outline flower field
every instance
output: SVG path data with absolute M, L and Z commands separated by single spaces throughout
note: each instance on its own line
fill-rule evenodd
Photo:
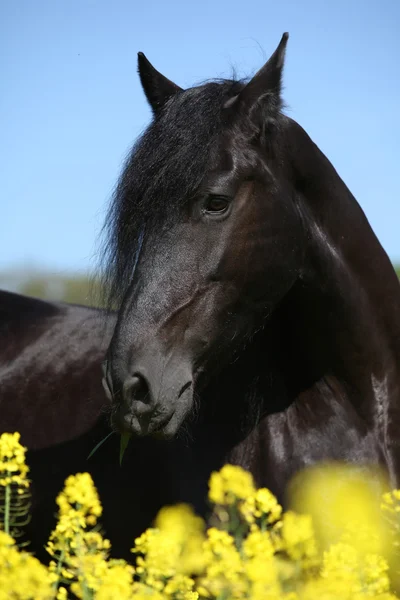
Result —
M 89 473 L 71 474 L 57 498 L 58 522 L 48 541 L 47 550 L 51 558 L 49 566 L 43 565 L 17 542 L 29 514 L 29 475 L 25 460 L 26 449 L 21 445 L 18 433 L 0 435 L 0 600 L 42 600 L 74 598 L 105 600 L 199 600 L 203 599 L 222 600 L 236 599 L 271 600 L 356 600 L 364 598 L 391 600 L 397 598 L 394 590 L 400 579 L 400 490 L 390 491 L 381 474 L 337 464 L 315 467 L 297 475 L 290 486 L 291 510 L 284 511 L 268 488 L 257 489 L 250 474 L 237 466 L 227 464 L 218 472 L 212 472 L 209 483 L 210 518 L 208 529 L 188 505 L 166 506 L 159 512 L 153 526 L 132 542 L 132 563 L 109 558 L 110 544 L 101 529 L 102 506 Z M 381 484 L 378 495 L 376 481 Z

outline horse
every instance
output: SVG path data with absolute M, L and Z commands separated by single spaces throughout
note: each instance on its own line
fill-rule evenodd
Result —
M 192 468 L 197 479 L 199 465 L 233 462 L 251 471 L 258 485 L 267 486 L 281 499 L 293 474 L 310 464 L 329 459 L 362 464 L 378 464 L 387 472 L 392 486 L 400 484 L 400 285 L 392 265 L 361 208 L 328 159 L 297 122 L 285 115 L 281 90 L 288 33 L 284 35 L 268 62 L 249 81 L 218 80 L 183 89 L 156 70 L 141 52 L 138 56 L 139 77 L 154 118 L 128 156 L 107 216 L 104 281 L 109 290 L 109 300 L 118 307 L 117 323 L 107 353 L 104 383 L 112 403 L 112 423 L 115 430 L 134 437 L 168 441 L 185 434 L 196 458 Z
M 103 278 L 109 308 L 104 311 L 41 301 L 3 293 L 0 297 L 0 394 L 1 430 L 22 432 L 22 442 L 31 448 L 28 458 L 33 484 L 33 516 L 29 532 L 33 548 L 39 555 L 56 511 L 54 498 L 68 474 L 82 470 L 91 472 L 104 506 L 103 524 L 116 556 L 128 557 L 134 538 L 150 525 L 160 506 L 187 501 L 203 516 L 207 514 L 207 483 L 210 472 L 229 462 L 250 470 L 258 486 L 267 486 L 284 504 L 286 484 L 299 469 L 325 459 L 347 460 L 356 464 L 379 464 L 388 471 L 393 485 L 398 483 L 400 458 L 396 429 L 399 423 L 399 399 L 400 289 L 394 269 L 357 202 L 327 159 L 300 126 L 283 113 L 281 83 L 287 37 L 286 33 L 268 62 L 250 81 L 217 80 L 184 90 L 158 72 L 141 52 L 138 56 L 139 76 L 153 115 L 152 122 L 134 146 L 122 172 L 106 219 Z M 89 451 L 110 431 L 131 435 L 121 468 L 118 463 L 118 435 L 111 436 L 88 461 Z

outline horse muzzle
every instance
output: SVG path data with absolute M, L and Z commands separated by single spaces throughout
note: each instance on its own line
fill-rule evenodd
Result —
M 112 411 L 112 423 L 115 429 L 123 433 L 129 433 L 139 437 L 150 436 L 160 439 L 171 439 L 176 435 L 187 416 L 190 412 L 193 404 L 193 380 L 191 370 L 181 361 L 172 361 L 171 365 L 166 365 L 161 369 L 151 369 L 136 364 L 130 370 L 133 374 L 125 377 L 119 381 L 108 372 L 103 380 L 107 396 L 111 398 L 113 406 Z

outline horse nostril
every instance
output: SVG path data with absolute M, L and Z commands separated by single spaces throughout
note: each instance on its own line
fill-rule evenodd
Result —
M 125 399 L 131 401 L 145 401 L 147 398 L 149 393 L 149 389 L 145 378 L 140 375 L 136 373 L 124 383 L 123 387 L 123 391 Z

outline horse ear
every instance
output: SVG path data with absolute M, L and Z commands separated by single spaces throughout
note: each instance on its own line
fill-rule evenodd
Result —
M 148 101 L 155 115 L 159 111 L 169 98 L 182 89 L 157 71 L 142 52 L 138 52 L 138 71 L 142 86 Z
M 226 103 L 225 107 L 236 106 L 243 107 L 249 113 L 256 105 L 260 105 L 265 98 L 269 109 L 278 111 L 281 106 L 281 85 L 286 46 L 289 35 L 288 33 L 284 33 L 278 46 L 267 62 L 254 76 L 241 91 L 236 97 L 232 98 Z

